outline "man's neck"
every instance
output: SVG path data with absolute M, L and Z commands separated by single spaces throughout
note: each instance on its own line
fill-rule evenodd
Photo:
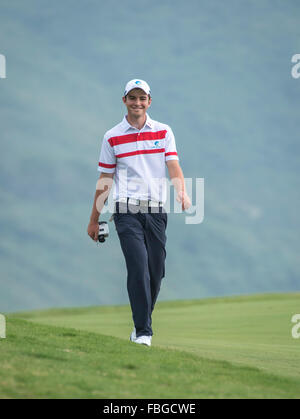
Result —
M 134 127 L 138 129 L 139 130 L 141 130 L 145 124 L 147 119 L 147 115 L 139 116 L 141 117 L 134 118 L 129 115 L 127 115 L 126 118 L 129 124 Z

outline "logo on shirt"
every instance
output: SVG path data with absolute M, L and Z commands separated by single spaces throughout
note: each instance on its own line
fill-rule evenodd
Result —
M 153 143 L 155 144 L 151 147 L 152 149 L 159 148 L 160 147 L 160 143 L 159 140 L 157 140 Z

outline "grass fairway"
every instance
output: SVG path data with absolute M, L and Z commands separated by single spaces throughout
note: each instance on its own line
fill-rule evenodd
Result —
M 128 342 L 132 327 L 131 314 L 128 306 L 79 308 L 73 309 L 56 309 L 15 314 L 7 316 L 7 338 L 0 341 L 1 363 L 0 368 L 0 393 L 2 397 L 70 397 L 133 398 L 300 398 L 300 339 L 293 339 L 291 335 L 291 315 L 300 312 L 300 293 L 293 293 L 167 302 L 157 303 L 153 319 L 153 346 L 149 348 Z

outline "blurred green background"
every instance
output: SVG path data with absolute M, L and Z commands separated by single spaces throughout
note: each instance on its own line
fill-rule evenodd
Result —
M 159 300 L 166 300 L 267 292 L 300 291 L 299 193 L 300 189 L 299 171 L 299 116 L 300 80 L 291 76 L 291 57 L 300 51 L 300 3 L 295 0 L 211 1 L 145 0 L 109 1 L 40 1 L 0 0 L 0 53 L 6 56 L 6 79 L 0 79 L 1 190 L 0 223 L 0 312 L 60 306 L 76 306 L 127 303 L 126 268 L 114 225 L 109 223 L 111 234 L 105 245 L 97 247 L 86 234 L 96 184 L 98 160 L 103 133 L 122 120 L 125 110 L 121 100 L 126 81 L 136 77 L 148 80 L 154 99 L 148 113 L 152 118 L 170 125 L 174 131 L 180 161 L 185 177 L 205 179 L 205 214 L 202 224 L 186 225 L 184 214 L 169 214 L 166 269 Z

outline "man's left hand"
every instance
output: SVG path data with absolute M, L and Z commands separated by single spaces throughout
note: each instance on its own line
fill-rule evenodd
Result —
M 183 211 L 188 209 L 191 205 L 191 201 L 187 193 L 180 191 L 177 195 L 177 201 L 182 203 L 182 209 Z

